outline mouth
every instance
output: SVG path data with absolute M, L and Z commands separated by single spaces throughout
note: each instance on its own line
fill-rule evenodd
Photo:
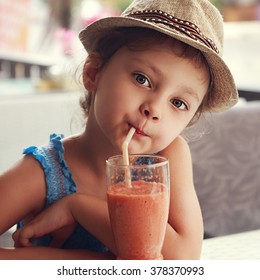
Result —
M 130 124 L 129 125 L 130 129 L 132 127 L 134 127 L 136 130 L 134 135 L 139 136 L 148 136 L 144 131 L 137 127 Z

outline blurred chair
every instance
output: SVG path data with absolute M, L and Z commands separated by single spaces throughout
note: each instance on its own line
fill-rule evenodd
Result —
M 252 101 L 236 106 L 227 112 L 219 113 L 214 113 L 207 115 L 205 119 L 201 119 L 197 125 L 198 130 L 205 130 L 205 134 L 198 140 L 189 142 L 193 159 L 194 177 L 195 186 L 199 199 L 201 205 L 205 229 L 205 234 L 207 237 L 218 236 L 251 230 L 260 228 L 260 119 L 260 101 Z

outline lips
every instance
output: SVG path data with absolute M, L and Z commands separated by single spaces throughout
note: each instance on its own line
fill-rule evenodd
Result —
M 142 135 L 143 136 L 147 136 L 143 131 L 137 128 L 136 130 L 136 134 Z
M 135 134 L 136 135 L 144 136 L 148 136 L 144 131 L 137 127 L 129 124 L 130 127 L 134 127 L 136 129 Z

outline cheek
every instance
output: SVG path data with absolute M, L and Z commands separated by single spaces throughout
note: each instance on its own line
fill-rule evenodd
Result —
M 99 108 L 99 113 L 102 114 L 106 114 L 108 118 L 116 118 L 114 119 L 121 118 L 122 121 L 122 117 L 135 109 L 136 109 L 136 102 L 135 98 L 132 97 L 131 93 L 126 90 L 125 87 L 109 87 L 109 91 L 103 91 L 98 93 L 97 98 L 97 108 Z
M 120 119 L 122 122 L 122 119 L 125 114 L 128 102 L 124 97 L 123 95 L 122 89 L 113 87 L 113 86 L 98 88 L 95 96 L 94 107 L 94 108 L 96 116 L 100 123 L 102 120 L 103 125 L 108 125 L 108 123 L 110 123 L 110 127 L 114 122 L 114 126 Z

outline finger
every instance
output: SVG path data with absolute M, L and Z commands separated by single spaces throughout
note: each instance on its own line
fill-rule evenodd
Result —
M 27 227 L 18 229 L 17 231 L 13 233 L 12 237 L 14 241 L 14 246 L 17 247 L 30 247 L 32 246 L 31 239 L 35 237 L 33 232 L 31 228 L 28 225 Z
M 20 233 L 18 236 L 17 234 L 14 238 L 13 236 L 14 242 L 14 247 L 31 247 L 32 245 L 31 240 L 30 238 L 22 237 L 21 237 Z

